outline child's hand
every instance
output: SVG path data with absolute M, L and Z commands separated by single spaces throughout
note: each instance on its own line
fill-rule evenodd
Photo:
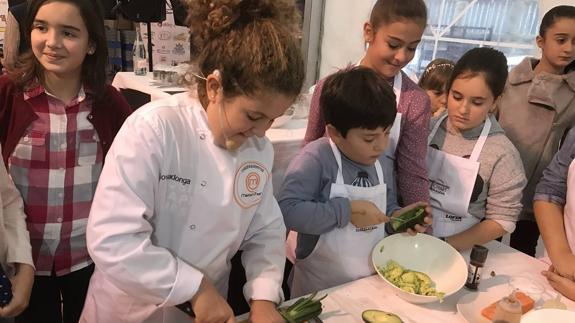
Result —
M 575 301 L 575 281 L 565 277 L 563 277 L 555 272 L 555 268 L 551 265 L 548 270 L 541 273 L 547 278 L 549 283 L 553 288 L 564 296 L 571 300 Z
M 416 202 L 396 211 L 392 213 L 392 218 L 418 207 L 425 207 L 424 212 L 425 210 L 425 214 L 424 221 L 425 225 L 416 224 L 413 228 L 409 228 L 405 231 L 411 235 L 415 235 L 418 233 L 425 233 L 428 229 L 428 228 L 432 223 L 432 219 L 431 217 L 432 209 L 427 202 Z
M 222 297 L 206 277 L 204 277 L 197 292 L 191 300 L 192 308 L 196 316 L 195 321 L 197 323 L 235 323 L 235 319 L 234 314 L 231 308 L 224 298 Z
M 14 317 L 18 315 L 27 308 L 33 284 L 34 280 L 34 270 L 32 266 L 25 264 L 19 264 L 17 273 L 11 280 L 13 293 L 13 297 L 9 304 L 2 308 L 0 306 L 0 318 L 5 317 Z
M 355 226 L 359 228 L 369 227 L 383 223 L 389 221 L 389 219 L 376 205 L 369 201 L 361 200 L 352 200 L 351 203 L 351 209 L 350 222 Z
M 272 302 L 263 300 L 255 300 L 251 302 L 251 306 L 250 317 L 249 321 L 253 323 L 285 323 L 285 319 L 280 315 L 276 308 L 276 304 Z

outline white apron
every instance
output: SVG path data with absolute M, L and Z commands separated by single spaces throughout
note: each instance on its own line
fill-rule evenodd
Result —
M 399 139 L 400 135 L 401 125 L 401 113 L 397 112 L 394 122 L 390 131 L 388 147 L 386 149 L 384 153 L 388 158 L 395 160 L 395 153 Z M 286 243 L 286 252 L 288 260 L 294 263 L 296 258 L 295 253 L 297 242 L 297 232 L 293 231 L 290 231 L 287 238 Z M 402 72 L 400 71 L 394 78 L 393 90 L 396 97 L 396 105 L 399 106 L 400 99 L 402 86 Z M 395 183 L 391 183 L 391 179 L 389 185 L 395 185 Z M 359 65 L 360 61 L 357 65 Z
M 365 229 L 360 229 L 349 223 L 345 228 L 337 228 L 327 233 L 321 235 L 313 251 L 306 258 L 296 260 L 294 267 L 293 280 L 291 287 L 291 297 L 298 297 L 316 291 L 335 286 L 373 274 L 374 269 L 371 263 L 371 252 L 376 243 L 385 237 L 384 223 Z M 338 165 L 338 172 L 336 182 L 331 185 L 330 199 L 338 197 L 346 197 L 352 200 L 367 200 L 373 202 L 384 214 L 386 211 L 386 185 L 384 181 L 383 172 L 379 160 L 375 163 L 379 184 L 371 187 L 360 187 L 344 184 L 342 168 L 341 154 L 333 142 L 330 142 Z
M 395 160 L 395 153 L 400 136 L 401 124 L 401 120 L 402 114 L 398 111 L 392 127 L 390 131 L 389 142 L 388 146 L 386 149 L 386 155 L 394 160 Z M 396 106 L 398 109 L 401 95 L 402 83 L 402 72 L 400 71 L 394 78 L 393 90 L 396 97 Z
M 481 221 L 468 213 L 468 208 L 473 191 L 480 164 L 478 160 L 479 156 L 488 136 L 491 126 L 491 122 L 488 116 L 469 159 L 450 154 L 437 149 L 428 148 L 427 157 L 427 163 L 430 186 L 430 203 L 433 209 L 433 235 L 439 237 L 448 237 L 466 230 Z M 447 113 L 436 123 L 428 138 L 428 145 L 430 144 L 438 129 L 447 116 Z
M 194 179 L 207 178 L 202 184 L 203 190 L 196 189 L 193 194 L 185 194 L 189 206 L 195 208 L 204 215 L 194 217 L 194 228 L 190 228 L 190 235 L 172 238 L 184 240 L 173 253 L 188 255 L 190 259 L 185 259 L 200 270 L 208 277 L 220 294 L 225 298 L 228 290 L 228 279 L 231 268 L 229 260 L 239 248 L 243 237 L 253 218 L 253 206 L 259 203 L 259 196 L 242 198 L 239 189 L 244 187 L 242 183 L 248 184 L 248 178 L 241 177 L 246 164 L 242 164 L 239 169 L 233 166 L 238 156 L 226 157 L 230 153 L 219 148 L 212 143 L 211 133 L 207 127 L 207 121 L 199 122 L 200 118 L 205 119 L 205 112 L 194 109 L 195 116 L 192 127 L 197 134 L 193 140 L 189 154 L 195 161 L 188 168 L 194 174 L 189 176 Z M 159 307 L 139 300 L 119 289 L 97 267 L 90 281 L 88 293 L 80 323 L 189 323 L 195 321 L 176 307 Z M 263 170 L 254 192 L 260 192 L 270 175 L 265 166 L 259 164 Z M 196 226 L 207 231 L 214 231 L 213 235 L 193 234 Z M 161 215 L 165 222 L 171 222 L 168 213 Z M 159 205 L 165 212 L 169 212 L 170 205 Z M 156 230 L 155 234 L 170 234 Z M 190 250 L 203 248 L 191 254 Z M 255 172 L 261 168 L 250 167 Z M 234 187 L 233 193 L 227 188 Z M 256 156 L 261 153 L 249 153 Z M 242 158 L 251 158 L 242 154 Z M 118 309 L 117 313 L 111 310 Z M 168 193 L 168 198 L 173 194 Z
M 575 160 L 573 160 L 570 165 L 568 172 L 567 182 L 566 203 L 564 207 L 564 218 L 563 218 L 566 237 L 570 248 L 572 253 L 575 253 Z M 551 265 L 547 250 L 545 249 L 543 261 Z

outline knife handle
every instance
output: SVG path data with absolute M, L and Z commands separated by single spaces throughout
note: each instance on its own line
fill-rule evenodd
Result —
M 191 303 L 189 301 L 178 305 L 176 305 L 176 307 L 191 317 L 195 317 L 195 313 L 193 311 Z

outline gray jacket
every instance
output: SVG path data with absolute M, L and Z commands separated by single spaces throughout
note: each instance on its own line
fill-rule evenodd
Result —
M 520 220 L 534 220 L 532 202 L 535 188 L 541 177 L 544 170 L 558 150 L 560 141 L 567 129 L 571 128 L 575 123 L 575 71 L 562 75 L 554 75 L 543 73 L 535 76 L 533 69 L 538 62 L 536 59 L 526 58 L 510 72 L 505 91 L 498 104 L 499 121 L 507 136 L 519 151 L 524 167 L 528 182 L 524 191 L 522 202 L 524 207 Z

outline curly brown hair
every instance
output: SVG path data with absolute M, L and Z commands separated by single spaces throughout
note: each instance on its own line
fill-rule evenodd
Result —
M 228 98 L 240 95 L 253 95 L 262 90 L 273 90 L 284 95 L 297 96 L 301 89 L 304 77 L 304 65 L 298 36 L 300 32 L 299 15 L 294 1 L 284 0 L 188 0 L 188 22 L 191 30 L 192 46 L 196 50 L 192 55 L 192 68 L 203 75 L 208 75 L 217 69 L 221 71 L 223 91 Z M 198 96 L 203 105 L 207 105 L 205 82 L 198 82 Z

